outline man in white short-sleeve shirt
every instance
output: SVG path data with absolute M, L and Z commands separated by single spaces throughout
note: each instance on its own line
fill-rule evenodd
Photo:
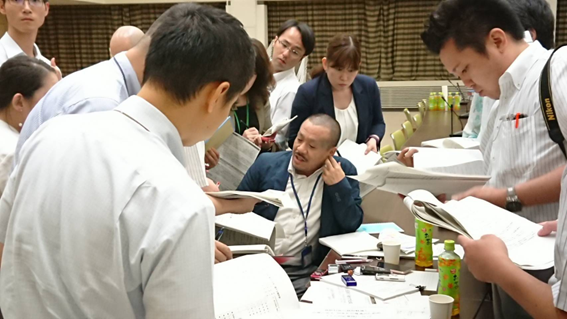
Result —
M 183 164 L 183 148 L 209 138 L 226 117 L 231 107 L 253 74 L 254 54 L 250 40 L 240 22 L 222 10 L 195 4 L 179 4 L 167 11 L 152 37 L 144 69 L 144 83 L 137 96 L 132 96 L 111 111 L 57 117 L 39 128 L 21 149 L 20 161 L 12 174 L 0 203 L 0 241 L 5 244 L 0 275 L 0 307 L 7 318 L 90 318 L 214 318 L 213 295 L 213 275 L 214 205 L 186 173 Z M 212 57 L 208 52 L 221 52 Z

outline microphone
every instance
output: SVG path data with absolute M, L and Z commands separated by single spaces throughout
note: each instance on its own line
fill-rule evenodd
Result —
M 449 104 L 446 100 L 442 94 L 441 96 L 442 100 L 448 105 L 450 109 L 452 114 L 451 117 L 451 132 L 450 137 L 458 137 L 462 136 L 462 132 L 464 129 L 464 127 L 458 115 L 456 112 L 454 112 L 453 106 Z M 457 116 L 457 118 L 459 118 L 458 122 L 460 123 L 461 128 L 461 132 L 453 133 L 453 115 Z

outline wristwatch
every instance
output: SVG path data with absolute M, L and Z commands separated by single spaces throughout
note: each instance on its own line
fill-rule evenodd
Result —
M 519 199 L 513 187 L 511 187 L 507 189 L 506 205 L 505 207 L 508 211 L 513 212 L 520 212 L 522 209 L 522 204 Z

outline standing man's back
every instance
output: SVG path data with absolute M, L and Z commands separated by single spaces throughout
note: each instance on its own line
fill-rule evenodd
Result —
M 183 146 L 192 146 L 211 137 L 227 115 L 253 74 L 254 54 L 250 40 L 239 21 L 222 10 L 194 4 L 180 4 L 169 9 L 152 37 L 145 63 L 143 85 L 138 94 L 129 98 L 112 111 L 58 117 L 42 125 L 22 147 L 20 161 L 11 176 L 0 202 L 0 241 L 3 245 L 0 276 L 0 306 L 6 318 L 214 318 L 213 295 L 213 204 L 182 168 Z M 208 52 L 219 52 L 212 56 Z

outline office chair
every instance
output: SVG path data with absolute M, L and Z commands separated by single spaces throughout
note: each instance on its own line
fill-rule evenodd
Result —
M 409 121 L 405 121 L 402 125 L 403 130 L 405 133 L 407 139 L 409 139 L 413 134 L 414 130 L 412 125 Z
M 406 141 L 406 138 L 402 130 L 398 130 L 390 134 L 393 141 L 395 150 L 401 150 L 403 147 Z

